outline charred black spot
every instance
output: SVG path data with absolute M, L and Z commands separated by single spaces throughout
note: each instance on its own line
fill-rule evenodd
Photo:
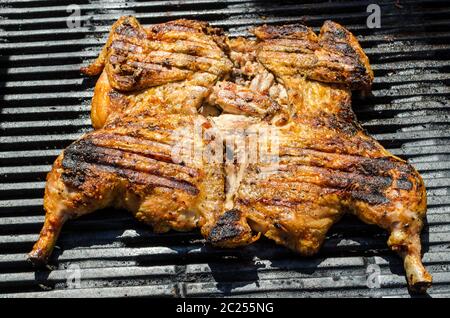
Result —
M 80 171 L 70 170 L 68 170 L 63 172 L 62 177 L 63 182 L 72 187 L 79 189 L 84 183 L 86 181 L 84 173 Z
M 222 214 L 216 224 L 212 229 L 209 234 L 207 240 L 213 243 L 217 243 L 232 239 L 242 235 L 245 231 L 239 223 L 241 216 L 241 212 L 236 209 L 226 211 L 223 215 Z
M 349 192 L 354 199 L 360 200 L 366 202 L 370 204 L 383 204 L 389 202 L 384 193 L 384 192 L 392 183 L 392 178 L 388 177 L 371 177 L 357 176 L 346 180 L 351 184 Z
M 339 117 L 340 117 L 349 123 L 355 122 L 356 120 L 356 116 L 352 109 L 351 108 L 351 103 L 349 102 L 341 106 L 338 113 Z
M 366 202 L 370 204 L 385 204 L 389 202 L 389 201 L 385 196 L 380 193 L 369 193 L 357 191 L 353 191 L 351 194 L 353 198 L 353 199 L 360 200 Z
M 377 159 L 369 158 L 364 158 L 356 167 L 358 171 L 359 172 L 368 175 L 381 175 L 385 176 L 388 175 L 389 170 L 394 169 L 396 169 L 396 164 L 387 158 L 375 158 Z
M 80 163 L 85 162 L 88 157 L 93 155 L 93 145 L 90 141 L 82 139 L 72 144 L 64 150 L 64 156 L 62 161 L 62 165 L 63 169 L 62 178 L 63 182 L 75 188 L 79 188 L 83 185 L 86 180 L 86 176 L 87 172 L 86 169 L 82 169 Z
M 314 127 L 324 127 L 338 131 L 350 136 L 355 134 L 359 131 L 359 127 L 356 123 L 355 125 L 354 114 L 343 111 L 342 113 L 336 114 L 324 112 L 320 112 L 318 116 L 314 117 L 311 123 Z
M 80 140 L 69 146 L 64 152 L 64 157 L 62 163 L 64 170 L 62 177 L 64 182 L 72 186 L 79 188 L 88 178 L 92 178 L 93 172 L 105 172 L 127 180 L 133 184 L 141 184 L 150 188 L 159 186 L 162 187 L 182 190 L 192 195 L 198 195 L 199 191 L 195 185 L 185 180 L 176 178 L 170 176 L 166 176 L 158 171 L 143 171 L 134 169 L 137 164 L 136 159 L 132 159 L 129 153 L 120 149 L 106 148 L 95 145 L 92 136 Z M 123 166 L 121 163 L 127 155 L 128 166 Z M 96 135 L 95 138 L 101 138 L 101 135 Z

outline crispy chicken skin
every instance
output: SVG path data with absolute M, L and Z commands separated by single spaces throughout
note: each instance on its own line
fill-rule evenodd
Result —
M 304 255 L 311 255 L 318 252 L 330 227 L 346 213 L 352 213 L 366 223 L 375 224 L 390 232 L 388 245 L 403 257 L 409 286 L 416 291 L 422 292 L 431 285 L 431 276 L 422 265 L 420 235 L 426 211 L 426 191 L 421 177 L 411 165 L 391 154 L 365 132 L 359 124 L 351 108 L 351 88 L 369 88 L 373 77 L 367 57 L 351 34 L 338 24 L 328 21 L 324 25 L 318 38 L 309 28 L 303 26 L 271 27 L 264 26 L 253 30 L 259 39 L 256 59 L 274 75 L 287 91 L 290 120 L 286 125 L 276 126 L 279 138 L 279 162 L 275 164 L 247 163 L 235 165 L 234 170 L 227 170 L 226 179 L 238 180 L 239 186 L 229 187 L 235 191 L 227 194 L 227 201 L 232 196 L 233 204 L 226 204 L 235 216 L 238 210 L 241 218 L 246 218 L 253 230 Z M 311 44 L 300 44 L 305 40 L 314 42 L 316 46 L 315 56 L 334 55 L 343 57 L 344 64 L 359 66 L 354 68 L 345 66 L 337 70 L 342 75 L 336 76 L 327 70 L 336 68 L 324 59 L 317 64 L 304 67 L 304 57 L 298 57 L 296 52 Z M 240 106 L 233 109 L 242 109 L 242 96 L 235 93 L 237 88 L 225 86 L 230 92 L 222 95 L 228 98 L 225 104 Z M 263 128 L 268 122 L 240 121 L 249 128 Z M 241 73 L 261 73 L 256 66 L 244 63 Z M 248 108 L 254 103 L 255 98 L 248 98 Z M 242 48 L 244 40 L 238 40 Z M 248 49 L 245 54 L 252 56 Z
M 100 75 L 93 97 L 91 117 L 95 130 L 72 144 L 58 157 L 48 175 L 44 201 L 46 219 L 38 241 L 28 256 L 36 263 L 48 261 L 64 221 L 107 207 L 124 208 L 159 233 L 172 229 L 183 231 L 199 228 L 208 242 L 221 247 L 247 246 L 263 235 L 303 255 L 311 255 L 318 252 L 330 227 L 346 213 L 354 214 L 364 222 L 377 225 L 390 232 L 388 245 L 402 257 L 409 285 L 412 290 L 422 292 L 431 285 L 431 277 L 422 264 L 420 235 L 426 211 L 426 191 L 421 177 L 410 164 L 392 155 L 362 129 L 351 108 L 351 89 L 370 89 L 373 77 L 368 59 L 352 34 L 337 23 L 326 21 L 318 35 L 304 25 L 263 26 L 253 29 L 258 40 L 228 39 L 219 31 L 202 22 L 179 20 L 143 28 L 134 17 L 122 17 L 113 26 L 108 40 L 97 59 L 82 71 L 89 75 Z M 278 162 L 251 161 L 247 145 L 250 137 L 241 131 L 260 131 L 266 129 L 274 131 L 271 142 L 277 142 Z M 225 162 L 207 160 L 202 156 L 193 161 L 174 160 L 173 152 L 181 137 L 188 148 L 198 142 L 204 145 L 224 143 L 223 153 L 217 153 Z M 223 113 L 216 117 L 203 117 L 198 110 L 206 105 L 220 108 Z M 188 131 L 200 122 L 201 139 Z M 227 148 L 231 143 L 236 147 L 230 156 Z M 221 138 L 206 138 L 211 131 Z

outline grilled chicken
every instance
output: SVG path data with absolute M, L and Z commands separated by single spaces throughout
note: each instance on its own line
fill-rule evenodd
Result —
M 403 257 L 409 286 L 415 291 L 424 291 L 432 282 L 421 261 L 420 233 L 426 211 L 426 194 L 422 178 L 412 166 L 391 154 L 361 128 L 351 108 L 351 89 L 369 89 L 373 78 L 368 59 L 351 33 L 338 24 L 328 21 L 323 26 L 319 35 L 303 25 L 263 26 L 253 30 L 258 40 L 226 39 L 220 31 L 200 22 L 180 20 L 144 28 L 133 17 L 123 17 L 113 25 L 109 38 L 98 59 L 82 71 L 89 75 L 101 74 L 96 86 L 92 106 L 92 120 L 96 131 L 87 134 L 67 148 L 58 158 L 48 176 L 44 202 L 46 219 L 38 241 L 29 255 L 34 262 L 47 262 L 64 221 L 110 206 L 127 209 L 138 219 L 151 225 L 156 233 L 173 229 L 183 231 L 199 228 L 206 240 L 217 246 L 232 247 L 250 244 L 263 235 L 303 255 L 318 253 L 329 228 L 346 213 L 352 213 L 367 223 L 375 224 L 390 232 L 388 245 Z M 259 160 L 247 147 L 261 131 L 270 131 L 268 148 L 277 154 L 276 160 Z M 204 147 L 217 150 L 210 153 L 216 160 L 200 155 L 189 161 L 173 155 L 180 150 L 194 151 L 199 144 Z M 207 106 L 219 107 L 223 113 L 215 117 L 206 117 L 198 113 Z M 257 139 L 257 149 L 266 141 Z
M 133 17 L 123 17 L 114 25 L 106 47 L 95 62 L 86 69 L 85 73 L 96 74 L 106 70 L 100 78 L 101 90 L 96 90 L 97 106 L 93 119 L 98 119 L 97 130 L 85 135 L 68 147 L 57 159 L 48 175 L 44 200 L 46 219 L 38 241 L 29 255 L 34 262 L 46 262 L 51 253 L 61 228 L 66 220 L 90 213 L 101 208 L 112 206 L 129 210 L 138 219 L 151 225 L 156 232 L 164 232 L 170 229 L 185 231 L 201 226 L 205 236 L 222 211 L 224 199 L 224 172 L 221 163 L 204 162 L 202 156 L 186 163 L 176 156 L 182 138 L 181 146 L 189 150 L 199 143 L 203 145 L 215 142 L 203 138 L 212 127 L 206 119 L 197 113 L 197 109 L 217 80 L 231 70 L 231 63 L 220 48 L 218 31 L 200 22 L 180 20 L 143 29 Z M 172 54 L 185 60 L 201 60 L 200 66 L 193 63 L 180 65 L 180 59 L 170 58 Z M 128 68 L 135 60 L 144 61 L 131 72 Z M 165 56 L 166 59 L 147 62 L 148 56 Z M 200 139 L 194 137 L 193 129 L 200 129 Z M 147 79 L 157 77 L 158 86 Z M 120 103 L 111 102 L 111 96 L 119 98 Z M 136 86 L 136 92 L 131 92 L 131 83 Z M 106 99 L 105 109 L 100 104 Z M 183 77 L 174 76 L 182 73 Z M 113 94 L 106 95 L 106 90 Z

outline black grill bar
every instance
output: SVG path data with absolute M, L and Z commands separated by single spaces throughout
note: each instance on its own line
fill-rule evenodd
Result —
M 450 297 L 450 92 L 450 25 L 448 1 L 347 1 L 282 1 L 275 3 L 241 0 L 162 1 L 62 0 L 2 0 L 0 8 L 0 297 L 126 297 L 190 297 L 207 296 L 264 297 L 270 296 L 309 297 L 409 297 L 401 260 L 386 247 L 387 234 L 375 227 L 364 224 L 352 217 L 346 217 L 334 227 L 320 253 L 312 258 L 303 258 L 264 239 L 251 246 L 234 250 L 215 249 L 207 245 L 198 233 L 170 233 L 158 235 L 123 211 L 107 210 L 70 222 L 65 226 L 51 262 L 51 269 L 34 270 L 25 258 L 37 238 L 44 219 L 42 203 L 46 175 L 57 155 L 74 140 L 91 129 L 89 114 L 95 80 L 80 76 L 79 68 L 95 58 L 106 39 L 111 24 L 121 15 L 133 14 L 144 24 L 158 23 L 180 18 L 202 19 L 223 28 L 233 36 L 249 36 L 248 28 L 254 25 L 305 22 L 317 31 L 325 19 L 331 19 L 343 24 L 355 33 L 370 58 L 375 75 L 373 90 L 369 95 L 354 94 L 353 107 L 364 127 L 394 154 L 408 160 L 422 173 L 428 192 L 428 210 L 427 225 L 423 231 L 424 263 L 435 279 L 429 295 L 435 297 Z M 367 4 L 376 3 L 381 6 L 381 29 L 369 29 L 366 24 Z M 67 6 L 76 2 L 81 10 L 81 26 L 72 30 L 66 26 Z M 381 288 L 369 288 L 367 284 L 368 265 L 379 265 Z M 68 279 L 75 268 L 80 270 L 80 285 L 73 287 Z

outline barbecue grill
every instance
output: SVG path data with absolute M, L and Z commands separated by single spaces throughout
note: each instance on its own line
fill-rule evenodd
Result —
M 0 297 L 63 297 L 130 296 L 185 297 L 201 296 L 304 297 L 409 297 L 401 259 L 386 247 L 387 235 L 380 229 L 364 224 L 352 217 L 346 217 L 332 229 L 321 252 L 313 257 L 305 258 L 263 239 L 248 247 L 230 250 L 219 249 L 206 245 L 199 233 L 181 233 L 153 234 L 148 227 L 137 222 L 126 212 L 109 209 L 68 223 L 64 228 L 48 268 L 35 270 L 26 260 L 26 255 L 37 238 L 44 219 L 42 201 L 46 174 L 57 155 L 74 140 L 91 129 L 89 111 L 95 81 L 80 75 L 79 68 L 97 56 L 112 23 L 123 14 L 135 15 L 142 24 L 154 24 L 178 18 L 201 19 L 223 28 L 233 36 L 247 35 L 248 27 L 263 24 L 282 24 L 302 21 L 317 30 L 327 18 L 347 26 L 358 38 L 369 57 L 375 74 L 372 94 L 354 94 L 353 107 L 364 127 L 392 153 L 408 160 L 421 172 L 427 186 L 428 200 L 428 223 L 423 232 L 424 263 L 435 279 L 429 295 L 437 297 L 450 296 L 450 107 L 449 99 L 450 65 L 450 4 L 446 1 L 316 1 L 264 2 L 237 0 L 167 1 L 57 0 L 3 0 L 0 6 L 0 261 Z M 367 6 L 376 2 L 381 9 L 380 28 L 369 28 Z

